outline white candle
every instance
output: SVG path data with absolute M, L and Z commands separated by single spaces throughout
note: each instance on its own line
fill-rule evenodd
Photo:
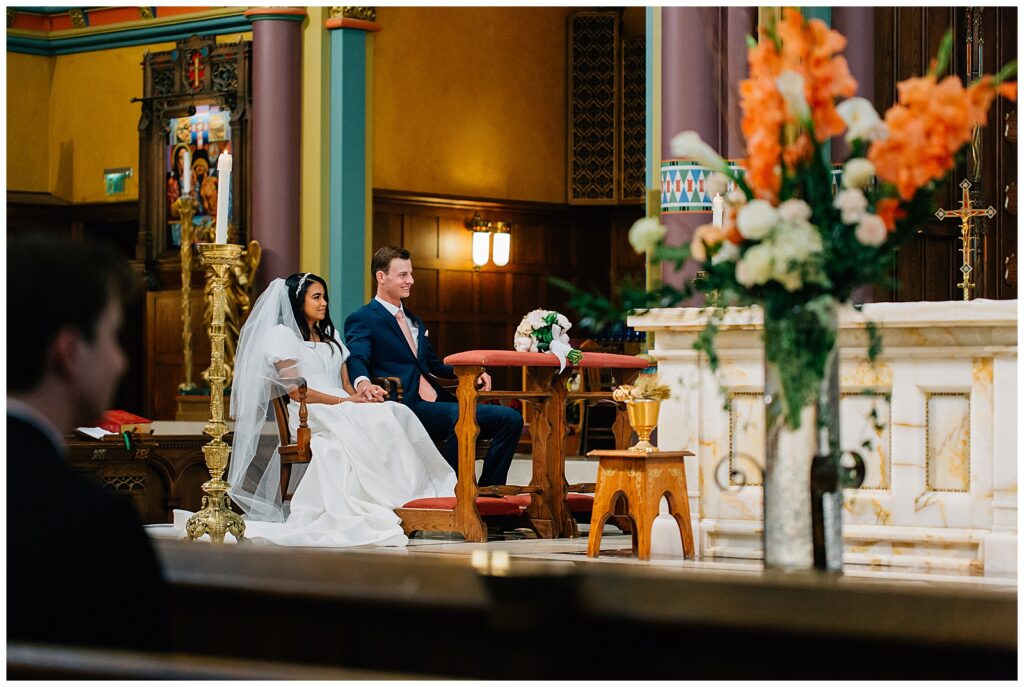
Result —
M 182 177 L 181 182 L 181 195 L 188 195 L 191 190 L 191 153 L 190 149 L 185 149 L 183 159 L 183 168 L 181 173 Z
M 721 195 L 716 193 L 712 201 L 712 205 L 713 225 L 716 227 L 722 227 L 724 222 L 724 200 Z
M 218 174 L 218 194 L 215 239 L 216 244 L 225 244 L 227 240 L 227 226 L 229 210 L 229 192 L 232 167 L 232 157 L 228 152 L 220 153 L 217 166 Z

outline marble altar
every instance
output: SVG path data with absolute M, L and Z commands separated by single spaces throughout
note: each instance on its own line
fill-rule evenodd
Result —
M 841 431 L 843 448 L 855 448 L 870 436 L 875 446 L 865 456 L 867 475 L 861 488 L 845 490 L 844 517 L 845 563 L 982 573 L 1016 574 L 1017 566 L 1017 301 L 968 301 L 866 304 L 861 312 L 846 307 L 840 314 Z M 628 319 L 629 326 L 655 334 L 651 355 L 657 359 L 662 381 L 672 387 L 672 399 L 663 402 L 657 436 L 662 450 L 694 450 L 698 459 L 687 463 L 690 505 L 698 558 L 761 558 L 762 501 L 759 466 L 764 464 L 763 353 L 761 343 L 762 314 L 758 308 L 729 308 L 715 341 L 721 364 L 717 376 L 692 346 L 707 317 L 700 308 L 657 309 Z M 874 365 L 868 363 L 865 320 L 876 323 L 885 347 Z M 869 416 L 873 407 L 886 428 L 876 432 Z M 729 478 L 730 466 L 745 472 L 749 483 Z

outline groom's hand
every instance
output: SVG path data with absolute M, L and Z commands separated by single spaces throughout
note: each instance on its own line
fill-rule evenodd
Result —
M 365 400 L 369 402 L 383 402 L 389 393 L 378 385 L 367 382 L 361 385 L 359 392 L 359 395 Z
M 491 377 L 486 373 L 482 373 L 477 379 L 477 386 L 478 390 L 485 392 L 489 392 L 492 387 Z

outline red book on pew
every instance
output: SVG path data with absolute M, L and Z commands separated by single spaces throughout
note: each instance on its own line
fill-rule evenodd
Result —
M 107 431 L 116 434 L 127 432 L 146 434 L 152 433 L 151 420 L 131 413 L 123 410 L 108 410 L 104 414 L 102 419 L 98 426 Z

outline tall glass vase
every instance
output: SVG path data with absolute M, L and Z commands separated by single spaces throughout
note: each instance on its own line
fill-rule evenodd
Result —
M 764 568 L 779 570 L 819 569 L 837 573 L 842 571 L 842 490 L 840 482 L 838 343 L 838 303 L 832 299 L 820 299 L 811 303 L 765 312 L 765 399 L 764 550 Z

